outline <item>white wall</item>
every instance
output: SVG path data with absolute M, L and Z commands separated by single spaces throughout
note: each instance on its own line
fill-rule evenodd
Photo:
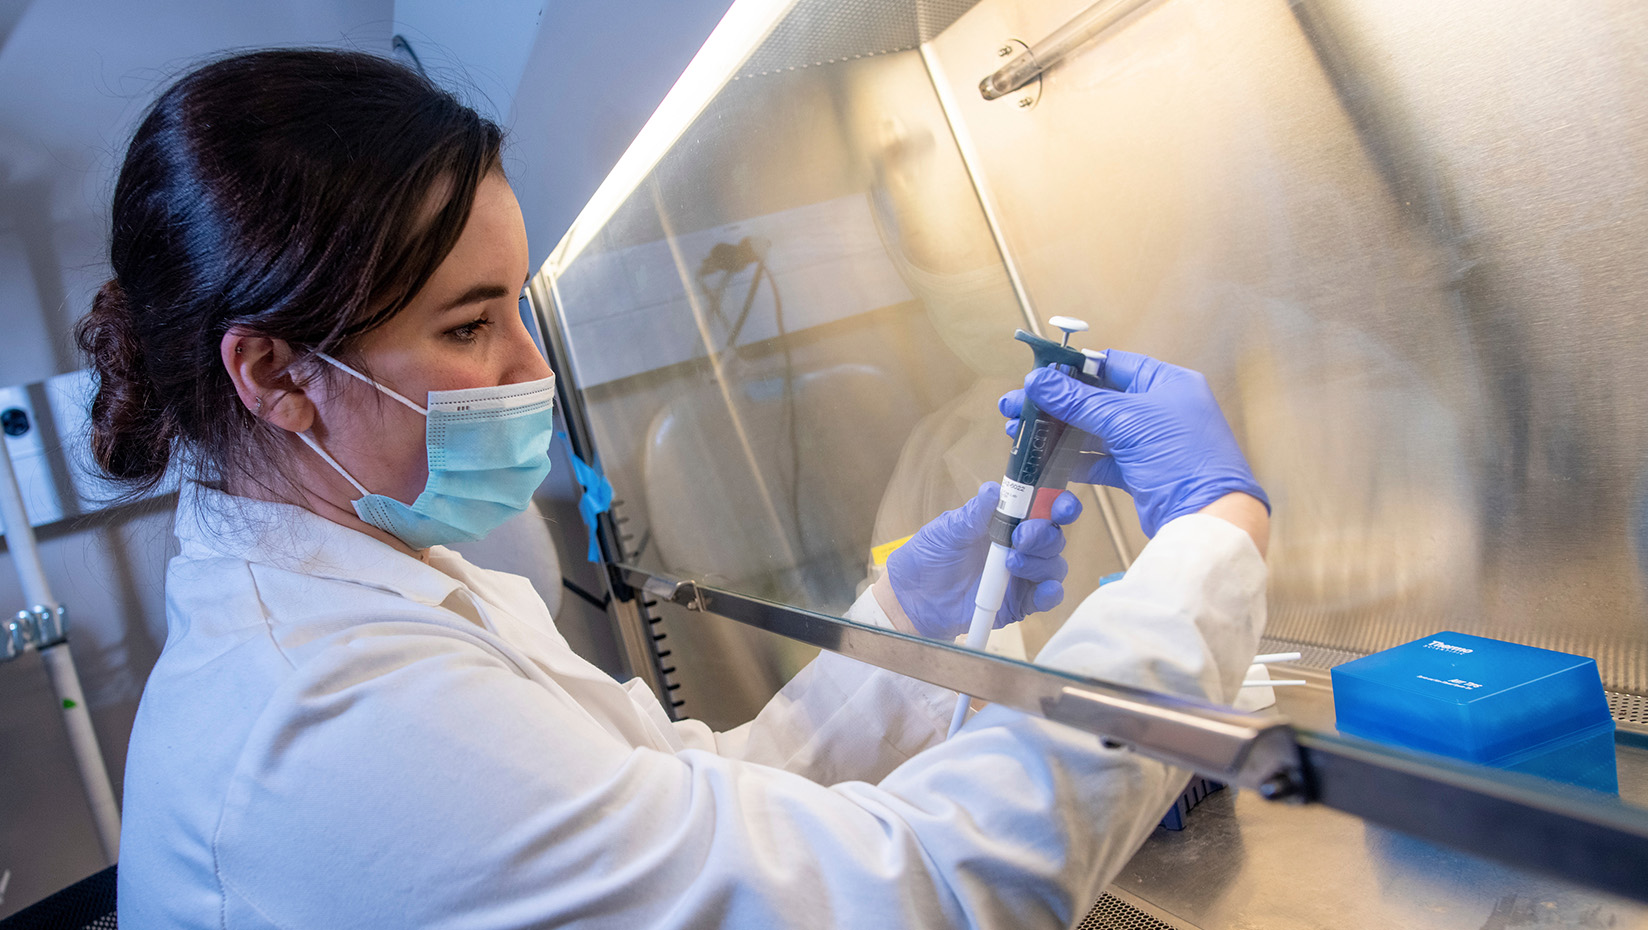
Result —
M 448 0 L 394 0 L 394 33 L 409 43 L 425 73 L 460 92 L 469 103 L 492 120 L 503 123 L 509 115 L 513 98 L 524 74 L 549 0 L 466 0 L 460 4 Z
M 621 2 L 551 3 L 545 14 L 509 119 L 510 141 L 505 163 L 523 205 L 535 265 L 541 263 L 729 7 L 731 0 L 625 0 Z
M 535 267 L 543 260 L 729 7 L 729 0 L 536 0 L 394 0 L 394 27 L 412 46 L 429 75 L 505 126 L 508 135 L 505 164 L 526 216 Z

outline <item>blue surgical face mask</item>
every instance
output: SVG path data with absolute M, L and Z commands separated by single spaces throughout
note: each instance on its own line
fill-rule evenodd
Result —
M 364 495 L 352 503 L 360 519 L 399 538 L 414 549 L 480 539 L 528 507 L 533 494 L 552 468 L 547 452 L 554 435 L 554 376 L 535 381 L 491 387 L 428 392 L 427 409 L 325 354 L 320 358 L 426 417 L 428 476 L 425 487 L 411 506 L 390 497 L 369 492 L 306 432 L 298 436 Z

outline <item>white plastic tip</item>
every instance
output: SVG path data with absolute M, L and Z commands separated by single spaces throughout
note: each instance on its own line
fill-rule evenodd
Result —
M 1055 316 L 1050 319 L 1050 325 L 1067 333 L 1086 332 L 1089 328 L 1088 323 L 1082 320 L 1063 316 Z
M 1299 661 L 1303 658 L 1301 652 L 1284 652 L 1282 653 L 1261 654 L 1254 657 L 1253 664 L 1261 664 L 1291 662 Z

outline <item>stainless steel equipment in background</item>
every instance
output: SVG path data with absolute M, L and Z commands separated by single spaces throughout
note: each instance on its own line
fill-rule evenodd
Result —
M 62 714 L 62 719 L 107 865 L 117 863 L 120 838 L 119 807 L 86 702 L 68 640 L 67 609 L 53 597 L 36 546 L 31 519 L 7 442 L 0 440 L 0 527 L 4 532 L 6 546 L 18 574 L 27 604 L 4 626 L 5 638 L 0 644 L 0 661 L 11 661 L 30 649 L 38 651 Z M 26 436 L 31 430 L 19 407 L 6 408 L 5 433 L 15 437 Z
M 579 455 L 599 458 L 620 499 L 600 530 L 632 660 L 683 711 L 721 725 L 742 721 L 817 647 L 848 649 L 858 635 L 806 617 L 841 612 L 876 569 L 871 555 L 999 475 L 1005 449 L 994 401 L 1026 368 L 1009 335 L 1059 314 L 1088 319 L 1096 343 L 1141 351 L 1206 372 L 1274 504 L 1268 648 L 1300 650 L 1315 697 L 1287 705 L 1316 798 L 1380 824 L 1439 835 L 1439 812 L 1456 803 L 1466 847 L 1494 852 L 1493 822 L 1609 826 L 1609 808 L 1581 816 L 1555 793 L 1336 742 L 1323 671 L 1335 663 L 1445 629 L 1595 656 L 1622 732 L 1620 829 L 1637 830 L 1648 790 L 1648 409 L 1635 388 L 1648 345 L 1638 306 L 1648 301 L 1648 11 L 1638 5 L 1330 0 L 772 2 L 741 0 L 535 279 L 532 291 L 557 357 Z M 1146 543 L 1124 497 L 1100 493 L 1070 535 L 1070 604 L 1022 626 L 1031 656 L 1082 595 Z M 1495 888 L 1543 888 L 1520 875 L 1461 868 L 1414 900 L 1470 900 Z M 1051 49 L 1020 88 L 980 83 L 1033 50 Z M 1223 896 L 1184 921 L 1253 920 Z M 707 618 L 720 613 L 799 637 L 809 648 Z M 1390 846 L 1371 842 L 1356 861 L 1375 869 L 1391 864 Z M 1468 907 L 1436 925 L 1481 925 Z
M 16 485 L 0 480 L 0 521 L 8 567 L 0 567 L 0 660 L 0 697 L 0 914 L 6 914 L 114 861 L 118 844 L 120 791 L 126 738 L 146 674 L 165 634 L 159 580 L 168 552 L 172 483 L 135 498 L 97 473 L 84 440 L 95 378 L 90 371 L 75 371 L 33 383 L 0 387 L 0 441 Z

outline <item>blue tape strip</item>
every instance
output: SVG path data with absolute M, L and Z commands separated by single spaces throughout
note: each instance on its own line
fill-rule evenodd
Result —
M 583 490 L 578 507 L 581 519 L 585 526 L 588 538 L 587 560 L 595 564 L 601 562 L 596 523 L 597 516 L 609 510 L 613 497 L 613 489 L 607 479 L 594 467 L 586 463 L 571 450 L 569 438 L 565 432 L 558 432 L 557 436 L 565 445 L 576 479 Z

